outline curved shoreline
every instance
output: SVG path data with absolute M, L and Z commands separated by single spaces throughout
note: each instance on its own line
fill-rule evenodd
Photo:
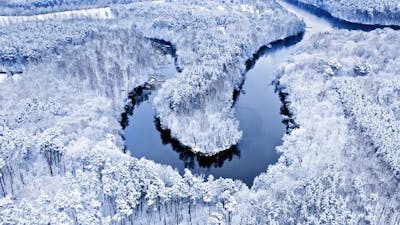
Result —
M 389 22 L 385 22 L 384 24 L 378 22 L 377 20 L 375 23 L 371 17 L 365 18 L 371 21 L 370 22 L 366 22 L 358 18 L 352 18 L 344 16 L 340 18 L 340 15 L 336 15 L 328 10 L 324 7 L 319 7 L 313 4 L 309 3 L 302 2 L 301 0 L 280 0 L 285 2 L 296 6 L 297 7 L 307 10 L 314 14 L 324 18 L 329 21 L 335 20 L 334 23 L 340 23 L 341 28 L 350 29 L 350 30 L 359 29 L 365 31 L 370 31 L 379 28 L 391 28 L 396 30 L 400 30 L 400 19 L 398 23 Z M 349 9 L 348 15 L 353 15 L 351 14 L 358 15 Z M 382 14 L 382 12 L 375 12 L 379 14 Z M 398 12 L 398 16 L 400 17 L 400 12 Z

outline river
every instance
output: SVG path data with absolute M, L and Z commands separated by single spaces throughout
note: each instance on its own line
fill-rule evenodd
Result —
M 178 141 L 171 138 L 168 132 L 161 129 L 158 121 L 155 117 L 155 113 L 151 104 L 152 93 L 148 91 L 138 90 L 133 97 L 135 104 L 126 117 L 129 122 L 124 131 L 127 147 L 130 151 L 132 156 L 139 158 L 144 157 L 166 165 L 170 165 L 182 173 L 184 168 L 188 168 L 194 173 L 207 175 L 211 174 L 215 177 L 221 177 L 239 179 L 251 186 L 255 176 L 267 170 L 268 165 L 276 163 L 279 157 L 276 147 L 282 144 L 282 138 L 287 130 L 282 115 L 282 104 L 272 82 L 276 77 L 275 72 L 280 64 L 285 62 L 289 55 L 295 50 L 295 46 L 300 42 L 308 39 L 313 34 L 334 29 L 353 29 L 370 30 L 375 27 L 348 23 L 331 17 L 326 13 L 315 8 L 292 2 L 278 1 L 282 6 L 304 20 L 306 24 L 306 30 L 304 34 L 281 41 L 260 49 L 259 57 L 246 74 L 246 79 L 234 105 L 236 115 L 240 122 L 240 127 L 243 132 L 243 137 L 237 145 L 221 153 L 211 157 L 200 156 L 193 153 L 188 149 L 180 145 Z M 158 72 L 164 75 L 172 76 L 177 72 L 171 58 L 171 63 Z

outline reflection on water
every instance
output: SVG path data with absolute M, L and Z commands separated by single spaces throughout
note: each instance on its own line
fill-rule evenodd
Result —
M 135 107 L 137 107 L 143 102 L 148 100 L 150 95 L 151 95 L 151 91 L 150 90 L 146 90 L 145 88 L 140 86 L 136 88 L 129 94 L 128 99 L 129 97 L 129 102 L 125 107 L 125 111 L 121 116 L 121 122 L 120 122 L 123 129 L 124 129 L 129 126 L 129 117 L 127 116 L 132 116 L 134 111 Z
M 161 128 L 159 120 L 155 118 L 155 113 L 151 104 L 152 92 L 144 87 L 137 88 L 130 94 L 131 104 L 127 105 L 126 110 L 122 117 L 121 124 L 124 128 L 124 135 L 127 147 L 133 156 L 139 158 L 144 157 L 159 163 L 170 165 L 182 173 L 185 168 L 189 168 L 194 173 L 207 175 L 211 174 L 217 177 L 240 179 L 250 186 L 255 176 L 266 171 L 268 166 L 277 162 L 279 155 L 274 148 L 282 144 L 282 138 L 285 132 L 289 132 L 297 126 L 287 105 L 286 94 L 280 89 L 279 84 L 275 81 L 276 77 L 275 70 L 286 60 L 289 55 L 295 51 L 295 44 L 305 39 L 316 33 L 328 31 L 335 28 L 342 29 L 349 29 L 370 30 L 379 27 L 349 23 L 334 18 L 325 12 L 314 7 L 298 3 L 294 0 L 278 1 L 284 7 L 295 14 L 306 22 L 306 33 L 279 41 L 263 47 L 246 63 L 247 68 L 246 79 L 239 90 L 234 93 L 234 104 L 235 114 L 240 123 L 240 128 L 243 132 L 243 137 L 237 145 L 212 157 L 202 156 L 194 153 L 170 136 L 170 132 Z M 171 43 L 159 40 L 152 40 L 165 54 L 172 55 L 171 64 L 159 71 L 162 75 L 171 76 L 180 71 L 176 66 L 176 50 Z
M 121 124 L 124 130 L 129 126 L 129 118 L 133 119 L 134 112 L 137 119 L 136 111 L 145 108 L 147 108 L 143 112 L 148 115 L 152 115 L 153 119 L 154 127 L 158 132 L 162 145 L 168 148 L 172 147 L 171 149 L 177 153 L 179 158 L 183 163 L 184 167 L 193 170 L 199 168 L 218 168 L 223 166 L 225 161 L 231 161 L 234 156 L 240 157 L 240 152 L 236 145 L 231 147 L 231 148 L 213 156 L 206 156 L 193 153 L 189 147 L 181 145 L 179 141 L 171 137 L 170 131 L 162 128 L 159 119 L 154 116 L 154 111 L 150 111 L 149 103 L 148 101 L 151 96 L 152 91 L 143 87 L 139 87 L 134 89 L 129 95 L 130 103 L 125 107 L 125 111 L 122 115 Z M 149 143 L 148 148 L 152 148 L 157 149 L 161 146 L 154 146 L 155 142 Z M 165 152 L 160 152 L 162 158 Z M 135 156 L 138 152 L 131 153 Z M 134 145 L 143 145 L 138 143 Z M 140 106 L 143 102 L 144 106 Z M 142 129 L 146 127 L 139 127 Z M 124 134 L 127 134 L 126 130 Z M 131 138 L 129 135 L 127 138 Z
M 254 55 L 253 53 L 253 58 L 250 59 L 246 61 L 246 69 L 249 71 L 254 68 L 254 67 L 256 63 L 260 58 L 261 57 L 268 55 L 266 54 L 271 54 L 278 51 L 288 47 L 293 46 L 298 43 L 303 39 L 304 33 L 301 33 L 301 34 L 294 36 L 289 37 L 283 40 L 279 40 L 272 43 L 266 46 L 262 46 Z
M 136 104 L 130 104 L 126 107 L 126 111 L 123 115 L 121 123 L 124 128 L 124 135 L 127 147 L 132 155 L 138 158 L 144 157 L 159 163 L 170 165 L 182 172 L 185 168 L 189 168 L 194 173 L 207 175 L 212 174 L 218 177 L 223 176 L 229 177 L 227 170 L 223 169 L 227 163 L 234 161 L 239 161 L 240 157 L 240 150 L 235 146 L 214 156 L 208 157 L 193 153 L 189 148 L 181 145 L 176 139 L 172 138 L 169 131 L 161 128 L 159 120 L 154 117 L 155 113 L 149 100 L 151 100 L 152 96 L 150 91 L 143 88 L 138 88 L 130 95 L 130 99 Z
M 194 153 L 187 147 L 182 145 L 175 139 L 171 137 L 170 131 L 162 129 L 159 120 L 155 118 L 155 113 L 151 104 L 152 92 L 144 87 L 137 88 L 130 94 L 131 104 L 127 105 L 121 123 L 124 128 L 126 144 L 132 155 L 138 158 L 143 157 L 154 160 L 156 162 L 172 166 L 182 173 L 185 168 L 189 168 L 194 173 L 207 175 L 211 174 L 217 177 L 240 179 L 250 186 L 255 176 L 266 171 L 268 165 L 275 164 L 280 155 L 274 149 L 282 143 L 282 137 L 287 130 L 281 114 L 283 106 L 272 82 L 275 78 L 274 72 L 278 65 L 287 57 L 295 43 L 302 39 L 302 35 L 276 42 L 262 48 L 254 54 L 253 59 L 247 61 L 246 65 L 248 69 L 246 80 L 236 95 L 234 107 L 236 116 L 239 120 L 241 129 L 244 135 L 238 144 L 216 155 L 209 157 Z M 159 72 L 168 77 L 177 73 L 175 66 L 171 64 Z
M 154 121 L 157 131 L 159 131 L 162 142 L 165 145 L 171 145 L 173 150 L 179 154 L 179 159 L 183 161 L 185 168 L 188 168 L 192 170 L 196 168 L 196 166 L 203 168 L 218 168 L 223 166 L 225 161 L 231 161 L 235 155 L 240 158 L 240 152 L 236 145 L 224 151 L 212 156 L 205 156 L 200 154 L 196 154 L 191 151 L 189 147 L 181 145 L 179 141 L 171 137 L 171 134 L 169 130 L 162 129 L 159 119 L 155 117 Z

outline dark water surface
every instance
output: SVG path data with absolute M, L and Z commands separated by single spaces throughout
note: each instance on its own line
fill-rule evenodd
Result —
M 128 123 L 125 129 L 126 144 L 132 156 L 139 158 L 144 157 L 159 163 L 170 165 L 182 172 L 187 167 L 194 173 L 207 175 L 211 174 L 217 177 L 240 179 L 250 186 L 255 176 L 266 171 L 268 165 L 276 163 L 279 155 L 274 148 L 282 144 L 282 138 L 286 131 L 286 127 L 282 120 L 281 110 L 282 104 L 272 82 L 275 78 L 275 70 L 278 66 L 290 53 L 294 44 L 301 40 L 302 36 L 297 37 L 275 43 L 268 47 L 262 48 L 255 56 L 254 62 L 249 61 L 249 70 L 246 75 L 246 79 L 234 105 L 236 116 L 240 122 L 240 128 L 243 132 L 243 137 L 237 145 L 223 152 L 211 157 L 201 156 L 193 153 L 187 148 L 180 145 L 178 141 L 172 139 L 168 131 L 161 129 L 159 122 L 155 117 L 155 113 L 151 103 L 151 99 L 155 93 L 150 90 L 142 89 L 137 89 L 132 94 L 131 98 L 135 104 L 130 110 L 131 115 L 128 116 Z M 158 73 L 168 76 L 172 76 L 177 72 L 173 63 L 172 63 Z
M 194 173 L 207 175 L 211 174 L 217 177 L 240 179 L 251 187 L 255 176 L 266 171 L 268 166 L 277 162 L 279 155 L 274 148 L 282 144 L 282 138 L 286 131 L 286 124 L 284 124 L 282 113 L 286 112 L 271 82 L 276 78 L 275 71 L 287 58 L 294 50 L 296 43 L 308 38 L 313 34 L 330 30 L 334 28 L 338 29 L 361 30 L 370 30 L 371 26 L 366 26 L 348 23 L 331 17 L 327 14 L 305 5 L 293 4 L 293 1 L 279 1 L 280 4 L 306 22 L 306 30 L 305 34 L 275 43 L 268 47 L 264 47 L 255 54 L 255 59 L 248 62 L 249 71 L 246 75 L 246 79 L 234 105 L 236 115 L 240 122 L 240 127 L 243 132 L 243 137 L 237 146 L 211 157 L 200 156 L 193 153 L 189 149 L 182 146 L 170 136 L 169 132 L 161 129 L 151 104 L 152 92 L 148 90 L 137 89 L 132 96 L 134 106 L 129 108 L 127 115 L 122 123 L 126 125 L 125 131 L 126 144 L 132 156 L 139 158 L 144 157 L 159 163 L 170 165 L 182 173 L 184 168 L 188 168 Z M 171 64 L 158 72 L 168 77 L 173 75 L 177 72 L 171 57 Z
M 127 147 L 133 156 L 139 158 L 144 157 L 159 163 L 170 165 L 182 172 L 184 168 L 188 168 L 195 173 L 208 175 L 212 174 L 216 177 L 228 177 L 242 180 L 250 186 L 255 176 L 266 170 L 268 165 L 276 162 L 279 156 L 274 148 L 282 143 L 281 139 L 286 129 L 280 114 L 281 103 L 272 83 L 274 76 L 274 70 L 281 58 L 285 58 L 287 53 L 284 46 L 285 41 L 278 45 L 272 47 L 273 51 L 269 50 L 264 57 L 259 58 L 252 69 L 246 74 L 247 78 L 235 103 L 236 115 L 240 122 L 240 127 L 243 132 L 243 137 L 237 146 L 211 157 L 207 157 L 194 154 L 189 149 L 182 146 L 176 140 L 172 139 L 168 131 L 161 129 L 150 100 L 156 92 L 139 88 L 133 92 L 131 98 L 135 104 L 130 110 L 131 115 L 128 116 L 128 123 L 124 131 Z M 158 72 L 168 77 L 177 73 L 174 64 L 172 63 Z M 287 44 L 292 43 L 287 40 Z

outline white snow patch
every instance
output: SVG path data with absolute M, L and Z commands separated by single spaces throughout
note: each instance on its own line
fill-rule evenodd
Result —
M 255 11 L 253 6 L 248 4 L 242 4 L 241 6 L 241 10 L 244 12 L 254 13 Z
M 27 16 L 0 16 L 0 26 L 5 26 L 17 23 L 21 23 L 31 21 L 43 21 L 53 19 L 61 20 L 72 19 L 110 19 L 114 18 L 112 11 L 108 6 L 104 8 L 86 9 L 51 13 L 37 15 Z
M 3 81 L 4 83 L 5 78 L 6 80 L 7 75 L 5 74 L 0 74 L 0 85 Z
M 157 1 L 152 1 L 153 4 L 160 4 L 165 3 L 165 0 L 155 0 Z

